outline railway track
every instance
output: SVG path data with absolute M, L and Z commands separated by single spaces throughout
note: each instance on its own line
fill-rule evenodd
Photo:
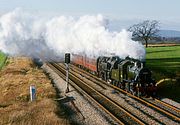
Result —
M 180 121 L 180 117 L 179 119 L 180 115 L 180 110 L 177 108 L 169 104 L 163 102 L 163 101 L 156 99 L 151 99 L 143 98 L 143 100 L 144 100 L 151 104 L 160 108 L 160 110 L 165 110 L 161 112 L 165 112 L 165 114 L 166 114 L 178 121 Z
M 80 92 L 83 94 L 85 94 L 92 99 L 93 99 L 94 102 L 107 113 L 119 124 L 138 124 L 142 125 L 145 124 L 144 122 L 140 120 L 129 112 L 127 111 L 123 108 L 117 103 L 104 95 L 92 87 L 90 86 L 85 82 L 79 78 L 78 77 L 75 72 L 71 71 L 69 74 L 70 82 L 68 82 Z M 52 63 L 47 65 L 52 68 L 57 73 L 62 76 L 65 80 L 65 76 L 66 72 L 63 66 L 62 65 L 54 64 L 56 63 Z M 74 84 L 75 83 L 77 84 Z
M 107 83 L 104 81 L 103 81 L 95 76 L 81 69 L 80 69 L 77 67 L 71 65 L 72 68 L 71 69 L 77 72 L 82 74 L 83 72 L 83 76 L 86 77 L 94 82 L 96 82 L 98 85 L 103 87 L 104 88 L 105 88 L 104 84 L 105 85 L 109 86 L 115 89 L 116 90 L 120 91 L 120 92 L 125 94 L 134 99 L 150 107 L 164 115 L 173 120 L 177 122 L 178 123 L 180 123 L 180 110 L 177 108 L 161 101 L 157 99 L 153 99 L 141 98 L 135 96 L 117 87 Z

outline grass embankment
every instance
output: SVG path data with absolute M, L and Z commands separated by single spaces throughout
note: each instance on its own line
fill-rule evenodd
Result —
M 158 85 L 158 91 L 159 95 L 163 97 L 167 97 L 179 102 L 180 102 L 180 46 L 173 46 L 169 47 L 150 47 L 145 50 L 147 50 L 146 59 L 146 66 L 150 68 L 153 72 L 153 75 L 156 80 L 157 81 L 162 80 Z M 167 79 L 166 81 L 162 82 L 164 81 L 162 79 Z M 168 79 L 167 78 L 169 78 L 169 81 Z M 170 80 L 173 79 L 175 80 Z
M 7 124 L 16 125 L 39 125 L 50 124 L 54 125 L 63 124 L 61 125 L 66 124 L 66 120 L 63 119 L 65 118 L 60 118 L 59 112 L 63 113 L 54 100 L 56 97 L 56 92 L 54 88 L 51 83 L 51 82 L 41 69 L 37 68 L 31 60 L 27 58 L 21 58 L 23 57 L 19 58 L 13 58 L 7 59 L 7 64 L 0 72 L 0 124 L 3 125 Z M 36 86 L 36 93 L 37 97 L 35 102 L 30 102 L 29 91 L 29 86 L 32 85 L 32 84 Z
M 0 69 L 3 67 L 7 58 L 7 57 L 4 53 L 0 52 Z

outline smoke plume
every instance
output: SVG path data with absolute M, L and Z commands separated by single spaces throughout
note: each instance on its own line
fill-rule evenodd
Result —
M 93 56 L 106 55 L 112 53 L 121 57 L 121 58 L 125 58 L 127 56 L 132 57 L 138 59 L 145 59 L 145 50 L 143 45 L 138 42 L 131 40 L 131 33 L 124 30 L 120 32 L 113 32 L 108 30 L 108 20 L 101 15 L 91 16 L 88 15 L 82 16 L 77 19 L 70 16 L 59 16 L 47 19 L 42 17 L 25 12 L 20 9 L 16 9 L 13 11 L 5 14 L 0 17 L 0 50 L 13 56 L 16 55 L 29 56 L 34 58 L 51 59 L 63 59 L 64 53 L 68 52 L 76 54 L 85 54 L 88 56 Z

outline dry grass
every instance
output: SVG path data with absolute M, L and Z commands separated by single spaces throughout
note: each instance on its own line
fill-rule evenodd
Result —
M 163 44 L 162 43 L 158 44 L 157 43 L 155 44 L 148 44 L 148 47 L 164 47 L 175 46 L 179 46 L 180 44 L 171 43 L 167 43 Z
M 42 71 L 35 66 L 31 60 L 25 57 L 18 57 L 14 58 L 9 58 L 8 61 L 8 65 L 1 71 L 0 72 L 0 124 L 25 125 L 32 125 L 37 124 L 35 125 L 44 124 L 52 124 L 54 125 L 63 123 L 64 119 L 57 116 L 58 109 L 57 104 L 55 101 L 53 101 L 56 96 L 56 94 L 55 90 L 52 86 L 51 82 Z M 32 85 L 32 84 L 36 86 L 37 93 L 37 100 L 34 102 L 30 102 L 29 99 L 29 86 Z

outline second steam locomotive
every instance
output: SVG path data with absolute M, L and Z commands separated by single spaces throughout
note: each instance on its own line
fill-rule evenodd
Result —
M 97 58 L 89 58 L 86 56 L 73 54 L 73 60 L 72 58 L 73 63 L 84 69 L 85 69 L 101 78 L 106 81 L 129 92 L 135 95 L 140 96 L 150 96 L 154 97 L 156 94 L 156 84 L 151 75 L 152 75 L 150 70 L 144 66 L 144 62 L 142 62 L 139 60 L 127 57 L 124 59 L 119 58 L 118 56 L 101 56 Z

